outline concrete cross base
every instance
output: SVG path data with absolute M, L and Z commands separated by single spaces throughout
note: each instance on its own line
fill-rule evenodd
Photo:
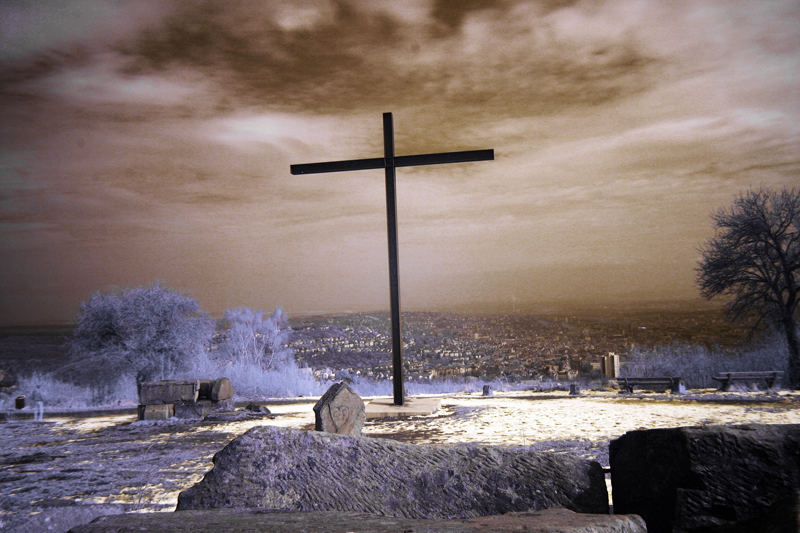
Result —
M 392 398 L 383 398 L 369 401 L 366 405 L 366 419 L 374 418 L 424 416 L 432 414 L 440 408 L 441 404 L 441 399 L 435 398 L 405 398 L 404 404 L 400 406 L 394 405 Z

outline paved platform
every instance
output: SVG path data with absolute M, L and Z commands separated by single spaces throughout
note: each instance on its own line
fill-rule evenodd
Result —
M 374 418 L 399 417 L 424 416 L 432 414 L 440 408 L 441 404 L 441 399 L 437 398 L 406 398 L 402 406 L 395 406 L 392 398 L 380 398 L 369 401 L 365 406 L 366 416 L 367 419 Z

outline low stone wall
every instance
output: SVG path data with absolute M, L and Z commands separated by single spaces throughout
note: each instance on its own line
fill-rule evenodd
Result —
M 742 531 L 797 532 L 800 509 L 800 424 L 778 425 L 753 425 L 690 427 L 632 431 L 611 442 L 609 452 L 615 513 L 636 513 L 644 518 L 650 533 L 687 532 Z
M 324 531 L 328 533 L 364 532 L 379 533 L 395 533 L 407 531 L 418 533 L 483 533 L 487 532 L 502 533 L 535 532 L 562 533 L 646 533 L 644 522 L 640 517 L 590 514 L 580 514 L 564 509 L 551 509 L 540 511 L 512 513 L 467 519 L 445 519 L 433 520 L 385 517 L 365 514 L 342 512 L 274 513 L 255 510 L 216 509 L 199 511 L 183 511 L 176 513 L 131 513 L 124 515 L 102 517 L 88 524 L 71 529 L 69 533 L 106 533 L 120 531 L 142 531 L 157 532 L 162 531 L 194 533 L 199 531 L 210 532 L 257 531 L 263 533 L 286 533 Z
M 250 430 L 230 443 L 214 456 L 214 465 L 201 482 L 179 494 L 177 510 L 229 507 L 295 511 L 345 511 L 414 518 L 462 518 L 561 507 L 581 512 L 608 513 L 607 494 L 603 471 L 598 463 L 560 454 L 533 451 L 529 449 L 473 445 L 415 445 L 385 439 L 343 436 L 327 433 L 262 426 Z

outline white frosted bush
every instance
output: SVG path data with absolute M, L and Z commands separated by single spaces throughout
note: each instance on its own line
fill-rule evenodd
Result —
M 224 376 L 231 380 L 237 399 L 255 399 L 275 397 L 292 397 L 322 394 L 324 387 L 317 382 L 310 369 L 298 366 L 291 349 L 286 347 L 291 330 L 285 313 L 278 307 L 270 316 L 261 311 L 243 307 L 226 311 L 214 344 L 207 351 L 199 352 L 182 372 L 176 373 L 174 377 L 210 379 Z
M 271 316 L 265 316 L 263 311 L 242 307 L 225 311 L 222 328 L 217 345 L 212 353 L 213 357 L 240 365 L 252 365 L 267 369 L 287 364 L 294 360 L 292 351 L 284 346 L 288 339 L 291 331 L 287 317 L 280 307 L 276 308 Z
M 93 386 L 103 396 L 110 394 L 120 375 L 135 375 L 137 381 L 164 379 L 187 367 L 192 360 L 207 350 L 214 331 L 213 323 L 193 298 L 156 284 L 151 287 L 141 287 L 108 293 L 98 292 L 82 304 L 70 347 L 73 362 L 62 372 L 74 381 Z
M 773 337 L 764 341 L 739 350 L 733 353 L 718 349 L 710 350 L 702 346 L 690 345 L 680 345 L 660 346 L 649 349 L 634 349 L 621 369 L 621 375 L 631 377 L 662 376 L 681 377 L 689 388 L 711 388 L 718 384 L 710 378 L 721 372 L 778 370 L 786 372 L 788 368 L 788 356 L 784 341 L 778 337 Z

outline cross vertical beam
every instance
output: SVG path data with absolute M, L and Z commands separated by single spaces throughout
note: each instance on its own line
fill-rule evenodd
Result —
M 402 343 L 400 310 L 399 277 L 398 272 L 399 268 L 397 236 L 396 193 L 396 176 L 394 154 L 393 118 L 391 113 L 383 113 L 385 181 L 386 188 L 387 222 L 390 290 L 391 325 L 392 329 L 393 379 L 393 396 L 395 405 L 404 405 L 404 385 L 402 362 Z
M 400 167 L 494 160 L 493 149 L 398 156 L 394 154 L 393 118 L 391 113 L 383 113 L 384 157 L 364 159 L 290 165 L 291 175 L 385 168 L 385 173 L 390 287 L 390 295 L 392 336 L 394 405 L 404 405 L 404 396 L 402 358 L 402 345 L 399 290 L 396 197 L 396 167 Z

